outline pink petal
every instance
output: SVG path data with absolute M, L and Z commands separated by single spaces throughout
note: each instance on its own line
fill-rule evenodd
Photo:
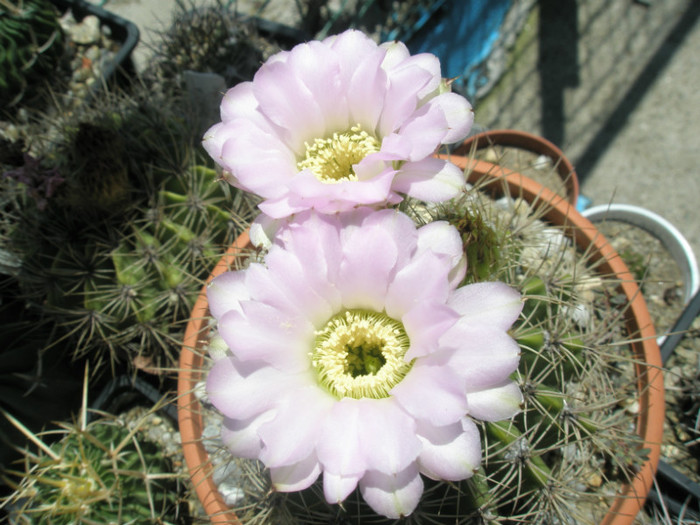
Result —
M 408 361 L 430 354 L 438 350 L 440 339 L 459 318 L 455 311 L 442 303 L 430 301 L 426 301 L 409 310 L 401 319 L 410 341 L 410 347 L 404 358 Z
M 417 108 L 419 99 L 418 94 L 431 80 L 431 74 L 421 68 L 409 68 L 397 68 L 391 71 L 389 75 L 390 85 L 385 97 L 385 106 L 379 122 L 378 135 L 384 137 L 394 132 L 398 132 L 406 121 L 413 115 Z
M 440 62 L 437 56 L 430 53 L 422 53 L 409 57 L 400 67 L 418 67 L 430 73 L 430 80 L 418 93 L 419 99 L 422 100 L 436 91 L 440 86 L 442 79 Z
M 335 284 L 337 280 L 342 256 L 339 234 L 340 226 L 334 217 L 312 213 L 299 217 L 298 221 L 293 221 L 279 231 L 277 241 L 281 243 L 285 249 L 294 254 L 299 263 L 304 274 L 305 282 L 337 312 L 340 308 L 340 295 Z M 304 227 L 299 227 L 303 220 Z
M 324 126 L 327 130 L 344 130 L 350 126 L 348 102 L 345 97 L 346 88 L 341 75 L 341 67 L 337 53 L 332 49 L 318 41 L 311 41 L 304 45 L 296 46 L 288 56 L 288 65 L 302 81 L 320 107 L 321 113 L 325 121 Z
M 206 387 L 209 398 L 215 407 L 225 416 L 232 419 L 247 420 L 270 410 L 276 406 L 278 396 L 283 395 L 286 391 L 298 388 L 305 384 L 308 377 L 283 373 L 269 366 L 252 365 L 240 362 L 233 358 L 224 358 L 215 362 L 207 377 Z
M 454 371 L 446 367 L 438 366 L 424 366 L 418 361 L 403 380 L 391 390 L 391 394 L 408 413 L 418 420 L 430 422 L 432 425 L 443 426 L 459 421 L 467 411 L 467 400 L 465 392 L 463 379 Z
M 383 136 L 380 154 L 384 160 L 397 161 L 404 161 L 410 157 L 412 149 L 412 143 L 407 138 L 402 136 L 397 131 Z
M 229 311 L 219 321 L 219 333 L 236 357 L 242 361 L 262 361 L 280 370 L 293 373 L 307 370 L 309 366 L 307 354 L 313 343 L 313 327 L 307 320 L 285 314 L 279 310 L 259 302 L 247 301 L 242 306 L 244 311 L 243 315 L 236 311 Z
M 425 70 L 430 76 L 430 81 L 418 92 L 418 96 L 421 100 L 439 88 L 441 80 L 441 71 L 439 59 L 434 55 L 430 53 L 423 53 L 411 56 L 409 51 L 405 44 L 401 42 L 391 42 L 380 45 L 387 48 L 387 57 L 381 66 L 392 74 L 397 71 L 403 68 L 415 68 Z
M 380 48 L 384 49 L 386 53 L 381 67 L 387 71 L 390 71 L 396 68 L 410 57 L 410 52 L 404 43 L 399 41 L 391 41 L 380 44 Z
M 449 358 L 449 365 L 453 370 L 457 370 L 463 378 L 468 389 L 472 391 L 491 388 L 499 384 L 517 369 L 520 359 L 520 347 L 505 331 L 484 326 L 474 327 L 470 322 L 469 324 L 458 321 L 440 340 L 440 347 L 456 349 Z
M 210 312 L 212 316 L 218 319 L 231 309 L 242 313 L 240 302 L 251 299 L 245 284 L 245 271 L 230 271 L 222 274 L 211 281 L 207 288 L 207 296 Z
M 279 197 L 267 199 L 258 205 L 258 208 L 265 214 L 275 219 L 282 219 L 304 211 L 313 206 L 310 204 L 295 198 L 287 192 L 283 195 Z
M 360 124 L 364 130 L 371 134 L 375 134 L 384 105 L 388 81 L 386 73 L 380 66 L 384 56 L 384 52 L 375 52 L 366 56 L 362 61 L 358 63 L 349 81 L 347 93 L 352 122 Z
M 419 459 L 420 472 L 433 479 L 455 481 L 469 478 L 480 466 L 482 455 L 480 434 L 474 422 L 467 418 L 462 418 L 461 420 L 448 426 L 436 427 L 429 425 L 419 425 L 418 430 L 420 439 L 423 447 Z
M 252 301 L 256 301 L 278 310 L 281 312 L 285 312 L 292 316 L 298 312 L 298 308 L 293 299 L 282 291 L 279 287 L 279 282 L 263 263 L 254 262 L 245 270 L 246 274 L 246 287 L 250 295 Z
M 368 180 L 350 181 L 345 181 L 333 184 L 327 184 L 320 182 L 310 170 L 301 171 L 289 182 L 285 195 L 276 199 L 269 199 L 258 206 L 265 213 L 276 218 L 283 218 L 312 208 L 319 212 L 328 214 L 347 211 L 351 210 L 359 205 L 374 205 L 379 203 L 394 202 L 399 201 L 390 190 L 394 174 L 393 168 L 387 168 L 385 162 L 375 161 L 369 166 L 370 172 Z M 368 174 L 358 168 L 366 169 L 368 157 L 355 167 L 363 173 L 363 177 Z
M 398 133 L 401 137 L 411 145 L 410 153 L 407 160 L 412 161 L 422 160 L 432 154 L 438 148 L 445 136 L 448 130 L 448 126 L 446 117 L 439 108 L 433 106 L 428 103 L 415 111 L 402 124 Z
M 457 229 L 445 221 L 434 221 L 425 225 L 418 229 L 418 235 L 417 254 L 427 250 L 449 257 L 451 263 L 452 269 L 449 277 L 452 288 L 456 288 L 461 282 L 466 272 L 466 258 L 461 237 Z
M 395 177 L 392 187 L 394 191 L 407 194 L 414 198 L 428 202 L 442 202 L 457 197 L 466 187 L 464 174 L 457 166 L 446 160 L 430 157 L 414 162 L 408 162 L 403 165 Z
M 356 166 L 358 173 L 359 181 L 344 181 L 332 184 L 323 183 L 310 171 L 300 172 L 289 185 L 289 191 L 296 196 L 307 201 L 306 206 L 319 209 L 324 201 L 355 201 L 353 205 L 362 204 L 371 204 L 385 200 L 389 192 L 395 171 L 383 162 L 367 157 Z
M 365 399 L 356 400 L 361 406 L 359 411 L 360 417 L 358 432 L 360 445 L 365 457 L 366 464 L 376 471 L 390 475 L 398 473 L 410 466 L 416 459 L 420 451 L 420 444 L 415 434 L 415 421 L 401 409 L 399 405 L 392 398 L 376 399 Z
M 296 492 L 307 488 L 313 484 L 321 472 L 320 466 L 313 453 L 298 462 L 290 465 L 270 468 L 270 474 L 272 483 L 275 489 L 280 492 Z
M 361 418 L 361 411 L 364 404 L 357 399 L 345 398 L 337 402 L 332 408 L 323 423 L 320 433 L 316 450 L 319 460 L 323 466 L 324 472 L 333 474 L 360 478 L 363 475 L 367 467 L 364 454 L 363 443 L 361 443 L 359 430 Z
M 386 314 L 395 319 L 400 319 L 413 308 L 426 301 L 442 303 L 446 302 L 450 289 L 448 276 L 451 269 L 449 260 L 427 251 L 419 255 L 414 256 L 411 261 L 398 272 L 388 288 L 385 305 Z
M 261 426 L 258 433 L 263 443 L 263 447 L 260 458 L 267 467 L 289 466 L 301 461 L 314 452 L 316 444 L 324 419 L 335 402 L 335 398 L 317 386 L 309 386 L 293 391 L 287 391 L 277 404 L 275 417 Z M 309 383 L 314 379 L 308 377 Z
M 286 130 L 294 130 L 294 142 L 288 144 L 297 152 L 303 151 L 303 142 L 325 136 L 325 120 L 320 106 L 315 99 L 315 94 L 311 92 L 293 68 L 288 63 L 278 62 L 267 62 L 259 69 L 254 78 L 254 94 L 259 103 L 260 111 L 275 124 Z M 296 47 L 301 49 L 306 43 Z
M 307 273 L 297 257 L 297 253 L 283 249 L 277 246 L 272 246 L 265 258 L 268 270 L 277 284 L 279 291 L 289 298 L 290 303 L 295 304 L 298 311 L 315 326 L 319 326 L 323 322 L 329 319 L 334 314 L 338 307 L 337 294 L 333 294 L 334 290 L 329 288 L 327 280 L 318 279 L 318 275 L 307 280 Z
M 487 390 L 481 390 L 467 393 L 467 399 L 469 408 L 468 412 L 471 417 L 485 421 L 496 421 L 508 419 L 519 413 L 522 407 L 523 397 L 519 387 L 516 383 L 509 381 L 501 385 Z
M 474 114 L 472 107 L 464 97 L 454 93 L 444 93 L 432 99 L 427 103 L 432 105 L 439 106 L 447 121 L 447 132 L 442 141 L 443 144 L 450 144 L 462 141 L 469 133 L 473 124 Z
M 509 329 L 518 317 L 523 307 L 523 302 L 519 292 L 502 282 L 490 282 L 488 283 L 476 283 L 465 286 L 455 291 L 449 300 L 448 304 L 464 317 L 466 322 L 475 326 L 488 325 L 505 330 Z
M 263 119 L 258 110 L 258 102 L 254 95 L 253 86 L 253 82 L 241 82 L 227 91 L 224 96 L 221 103 L 221 118 L 224 123 L 234 120 L 236 118 L 244 118 L 256 120 L 259 124 Z
M 269 248 L 277 232 L 282 225 L 282 221 L 273 218 L 263 213 L 259 213 L 250 226 L 249 234 L 251 242 L 255 247 Z
M 228 132 L 226 126 L 222 121 L 213 125 L 206 131 L 203 137 L 202 145 L 207 152 L 217 163 L 221 164 L 223 144 L 231 137 L 231 133 Z
M 286 186 L 297 172 L 297 162 L 295 154 L 286 144 L 281 141 L 279 136 L 265 131 L 245 119 L 238 119 L 224 125 L 226 137 L 221 147 L 220 155 L 216 156 L 211 152 L 213 158 L 226 169 L 232 173 L 237 186 L 267 198 L 275 198 L 283 194 Z
M 397 268 L 401 268 L 407 264 L 416 250 L 417 234 L 415 223 L 406 215 L 394 209 L 383 209 L 366 215 L 362 222 L 362 227 L 371 229 L 380 228 L 384 230 L 392 237 L 397 248 Z
M 260 426 L 271 419 L 274 415 L 274 411 L 268 411 L 254 417 L 243 420 L 224 418 L 221 436 L 223 442 L 234 456 L 250 459 L 258 459 L 260 453 L 262 448 L 262 443 L 258 434 Z
M 360 489 L 364 499 L 375 512 L 389 518 L 396 519 L 410 515 L 418 505 L 423 491 L 423 483 L 417 465 L 413 463 L 404 470 L 391 476 L 378 471 L 368 471 L 359 483 Z
M 327 502 L 333 504 L 341 503 L 357 486 L 360 476 L 354 475 L 339 474 L 334 474 L 324 469 L 323 476 L 323 483 L 324 495 Z
M 390 275 L 395 267 L 398 255 L 395 240 L 384 230 L 380 228 L 363 228 L 345 242 L 343 248 L 343 260 L 340 267 L 339 281 L 337 285 L 341 292 L 343 305 L 347 308 L 365 308 L 377 311 L 382 311 Z
M 323 43 L 328 44 L 339 57 L 343 71 L 343 83 L 348 82 L 350 78 L 361 66 L 362 61 L 375 54 L 384 55 L 385 51 L 379 48 L 376 43 L 361 31 L 355 30 L 348 30 L 338 35 L 333 35 L 325 39 Z

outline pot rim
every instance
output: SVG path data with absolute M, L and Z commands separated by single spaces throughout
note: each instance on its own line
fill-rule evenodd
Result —
M 660 240 L 676 262 L 680 269 L 684 280 L 684 305 L 690 301 L 700 287 L 700 274 L 696 257 L 692 248 L 687 240 L 679 230 L 669 221 L 658 214 L 640 206 L 625 204 L 612 204 L 596 205 L 580 213 L 594 223 L 609 220 L 624 222 L 639 227 Z
M 554 166 L 566 188 L 568 194 L 567 198 L 569 203 L 575 207 L 578 201 L 579 193 L 579 183 L 577 174 L 573 165 L 560 148 L 550 141 L 537 135 L 523 131 L 511 129 L 497 129 L 483 131 L 467 138 L 452 152 L 452 156 L 457 155 L 468 157 L 473 146 L 478 150 L 493 145 L 510 146 L 547 156 L 554 162 Z

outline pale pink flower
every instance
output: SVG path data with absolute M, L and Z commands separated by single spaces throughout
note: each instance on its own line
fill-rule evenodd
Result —
M 281 491 L 298 491 L 311 485 L 322 472 L 325 497 L 329 503 L 340 503 L 358 486 L 366 502 L 378 513 L 393 518 L 410 514 L 416 508 L 423 490 L 422 474 L 434 479 L 459 480 L 470 477 L 481 462 L 481 440 L 474 419 L 492 421 L 514 416 L 523 400 L 518 386 L 508 378 L 519 364 L 519 345 L 506 333 L 523 308 L 520 294 L 503 283 L 480 283 L 458 287 L 466 269 L 458 230 L 439 220 L 417 229 L 411 219 L 396 210 L 375 211 L 364 208 L 343 214 L 325 215 L 307 211 L 282 226 L 262 263 L 252 263 L 247 269 L 223 274 L 214 280 L 208 290 L 211 315 L 218 321 L 218 332 L 231 351 L 225 356 L 218 355 L 206 381 L 210 399 L 224 416 L 222 438 L 235 456 L 260 459 L 269 469 L 274 486 Z
M 253 81 L 239 84 L 227 92 L 221 105 L 221 121 L 206 132 L 203 143 L 210 155 L 224 168 L 227 179 L 233 185 L 262 197 L 261 211 L 274 218 L 281 218 L 312 207 L 323 214 L 348 210 L 358 205 L 382 205 L 399 202 L 403 193 L 425 201 L 436 202 L 453 198 L 465 186 L 462 172 L 449 162 L 431 157 L 440 145 L 460 141 L 469 133 L 473 120 L 472 108 L 464 97 L 446 91 L 437 57 L 429 54 L 410 55 L 405 45 L 396 42 L 378 45 L 358 30 L 348 30 L 342 34 L 300 45 L 272 56 L 257 72 Z

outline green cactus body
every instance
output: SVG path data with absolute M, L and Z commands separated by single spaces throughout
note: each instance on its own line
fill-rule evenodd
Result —
M 610 302 L 616 282 L 602 283 L 586 265 L 586 254 L 576 254 L 562 235 L 535 219 L 535 212 L 514 201 L 508 209 L 472 192 L 461 201 L 429 211 L 425 206 L 406 204 L 418 223 L 430 212 L 432 220 L 448 220 L 461 231 L 469 268 L 465 281 L 502 280 L 519 289 L 525 299 L 524 310 L 511 332 L 521 349 L 520 366 L 512 378 L 520 384 L 524 399 L 521 412 L 509 421 L 481 422 L 483 457 L 481 468 L 469 479 L 455 483 L 424 479 L 425 491 L 414 513 L 397 521 L 374 515 L 356 491 L 341 505 L 326 504 L 320 482 L 298 494 L 280 494 L 245 502 L 239 512 L 243 522 L 258 523 L 257 516 L 274 516 L 273 523 L 400 524 L 516 524 L 521 523 L 594 525 L 601 522 L 611 502 L 594 489 L 602 479 L 611 484 L 607 495 L 631 478 L 645 455 L 634 429 L 635 420 L 618 407 L 621 400 L 636 395 L 636 379 L 620 374 L 620 362 L 634 362 L 624 343 L 624 334 L 612 328 L 621 314 Z M 610 342 L 623 340 L 610 349 Z
M 138 356 L 147 357 L 154 365 L 175 366 L 181 330 L 204 279 L 225 249 L 235 238 L 238 232 L 232 222 L 230 208 L 240 202 L 218 178 L 215 171 L 203 166 L 194 165 L 166 178 L 160 187 L 153 190 L 153 206 L 139 204 L 130 209 L 128 222 L 118 226 L 109 216 L 84 225 L 75 235 L 54 235 L 46 223 L 69 230 L 69 220 L 52 221 L 50 217 L 35 226 L 32 235 L 23 239 L 33 247 L 24 259 L 28 270 L 22 281 L 29 294 L 67 330 L 75 358 L 87 356 L 92 360 L 133 360 Z M 66 206 L 61 213 L 71 215 L 74 209 Z M 110 231 L 106 239 L 103 231 Z M 52 208 L 48 213 L 59 213 Z
M 144 440 L 124 426 L 113 420 L 103 420 L 89 424 L 84 430 L 77 426 L 65 426 L 63 437 L 38 455 L 26 455 L 26 472 L 14 472 L 22 477 L 15 493 L 9 497 L 11 515 L 15 522 L 52 525 L 146 523 L 172 523 L 177 513 L 178 503 L 177 487 L 170 463 L 155 444 Z
M 1 0 L 0 5 L 0 102 L 10 107 L 20 101 L 31 84 L 47 76 L 56 68 L 64 50 L 64 36 L 58 20 L 57 12 L 50 0 Z

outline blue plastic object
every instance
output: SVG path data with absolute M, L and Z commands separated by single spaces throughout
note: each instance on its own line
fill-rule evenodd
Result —
M 589 208 L 592 202 L 589 198 L 581 194 L 579 194 L 579 195 L 576 206 L 577 211 L 581 212 Z
M 406 39 L 405 34 L 401 37 L 407 44 L 412 54 L 423 52 L 433 53 L 440 59 L 442 67 L 442 77 L 455 78 L 455 88 L 469 97 L 473 97 L 479 87 L 488 81 L 479 71 L 479 67 L 488 58 L 499 35 L 505 17 L 513 0 L 448 0 L 436 2 L 440 10 L 431 9 L 429 20 L 421 19 L 421 27 Z

